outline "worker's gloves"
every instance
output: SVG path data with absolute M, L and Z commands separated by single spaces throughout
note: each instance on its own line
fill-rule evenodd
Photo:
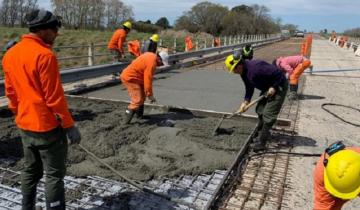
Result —
M 77 127 L 75 126 L 71 126 L 73 127 L 67 128 L 65 129 L 68 140 L 70 144 L 79 144 L 81 140 L 81 135 Z
M 148 98 L 151 104 L 156 103 L 156 98 L 153 96 L 148 96 Z
M 243 113 L 247 111 L 248 107 L 247 106 L 249 103 L 249 101 L 244 101 L 240 106 L 238 110 L 237 109 L 236 113 Z
M 266 97 L 270 97 L 274 96 L 276 92 L 275 88 L 271 87 L 270 87 L 267 92 L 266 95 Z

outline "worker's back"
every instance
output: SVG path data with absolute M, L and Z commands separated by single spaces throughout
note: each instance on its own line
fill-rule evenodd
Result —
M 142 83 L 146 82 L 148 76 L 153 75 L 153 74 L 156 68 L 156 54 L 149 52 L 145 52 L 145 53 L 141 55 L 134 60 L 132 62 L 127 68 L 125 68 L 121 74 L 121 79 L 125 81 L 132 82 Z
M 113 34 L 108 44 L 108 49 L 118 49 L 120 48 L 119 44 L 119 40 L 121 40 L 121 43 L 124 43 L 126 40 L 126 31 L 123 29 L 117 29 Z

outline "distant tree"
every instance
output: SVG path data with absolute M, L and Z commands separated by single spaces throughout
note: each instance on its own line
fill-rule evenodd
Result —
M 231 9 L 229 13 L 223 18 L 223 24 L 224 28 L 223 33 L 225 35 L 248 34 L 264 34 L 277 33 L 280 31 L 280 27 L 281 19 L 273 20 L 269 14 L 269 9 L 264 6 L 255 5 L 250 6 L 244 5 L 237 6 Z
M 38 9 L 38 0 L 22 0 L 23 3 L 21 8 L 20 9 L 18 15 L 19 13 L 19 18 L 20 24 L 22 27 L 26 26 L 26 22 L 25 17 L 27 13 L 35 9 Z
M 325 34 L 329 33 L 328 32 L 327 29 L 324 29 L 323 32 Z
M 143 21 L 138 21 L 133 23 L 133 28 L 137 30 L 138 32 L 153 33 L 157 33 L 160 29 L 161 31 L 161 27 L 158 26 L 154 24 L 149 24 Z
M 290 34 L 294 34 L 298 29 L 298 26 L 293 24 L 286 24 L 280 27 L 282 28 L 280 29 L 289 30 Z
M 227 14 L 229 8 L 219 5 L 221 4 L 216 4 L 205 1 L 206 2 L 201 2 L 192 7 L 190 11 L 184 13 L 176 22 L 175 27 L 180 28 L 186 29 L 190 31 L 194 30 L 207 32 L 213 34 L 219 34 L 222 28 L 221 22 L 223 17 Z
M 66 27 L 86 29 L 100 29 L 106 27 L 113 29 L 118 27 L 124 21 L 132 18 L 133 15 L 131 7 L 125 5 L 122 1 L 118 0 L 51 0 L 52 5 L 54 13 L 62 17 L 63 22 Z
M 231 9 L 232 12 L 235 12 L 239 14 L 242 14 L 250 16 L 254 15 L 254 12 L 252 7 L 245 5 L 239 5 L 241 6 L 236 6 Z
M 195 33 L 199 31 L 200 30 L 199 26 L 192 22 L 192 21 L 188 15 L 184 14 L 184 15 L 178 18 L 175 23 L 175 29 L 179 30 L 183 30 L 183 29 L 188 31 L 192 33 Z
M 222 34 L 227 35 L 247 34 L 254 34 L 255 30 L 255 29 L 252 23 L 252 18 L 245 13 L 241 13 L 233 11 L 232 11 L 226 15 L 222 20 L 222 24 L 224 27 Z
M 38 8 L 37 0 L 4 0 L 1 2 L 0 11 L 0 24 L 7 26 L 11 26 L 12 27 L 16 25 L 25 26 L 25 16 L 29 11 L 33 9 Z
M 132 7 L 128 6 L 125 5 L 122 1 L 116 0 L 105 0 L 105 23 L 106 27 L 111 29 L 118 28 L 121 24 L 123 22 L 127 20 L 132 19 L 133 15 Z
M 165 29 L 167 29 L 171 27 L 167 18 L 166 17 L 162 17 L 156 21 L 155 25 L 156 25 Z
M 1 3 L 1 7 L 0 11 L 1 17 L 1 24 L 4 25 L 8 25 L 9 19 L 9 14 L 11 1 L 9 0 L 3 0 Z

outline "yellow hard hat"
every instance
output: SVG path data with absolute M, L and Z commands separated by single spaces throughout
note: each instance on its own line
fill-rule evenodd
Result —
M 159 41 L 159 37 L 158 34 L 154 34 L 149 38 L 154 42 L 158 42 Z
M 330 156 L 327 161 L 324 172 L 324 177 L 325 189 L 332 195 L 338 198 L 346 200 L 352 199 L 357 197 L 360 193 L 360 154 L 354 151 L 347 149 L 336 152 Z
M 236 66 L 236 65 L 240 62 L 241 58 L 237 59 L 234 59 L 234 55 L 231 55 L 227 56 L 227 57 L 225 61 L 225 64 L 230 73 L 233 73 Z
M 123 26 L 131 30 L 132 28 L 132 23 L 129 21 L 127 21 L 123 23 Z

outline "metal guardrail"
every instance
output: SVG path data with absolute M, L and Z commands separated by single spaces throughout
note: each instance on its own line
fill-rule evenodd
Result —
M 232 53 L 235 49 L 240 49 L 247 44 L 252 44 L 255 48 L 267 44 L 286 39 L 287 37 L 282 37 L 279 35 L 278 37 L 272 38 L 263 39 L 258 41 L 244 42 L 243 43 L 213 48 L 201 49 L 202 50 L 173 54 L 169 55 L 169 61 L 170 65 L 168 66 L 158 68 L 158 72 L 168 71 L 167 70 L 180 68 L 187 67 L 199 64 L 206 62 L 210 60 L 218 59 L 226 56 Z M 130 62 L 124 63 L 119 63 L 100 65 L 64 70 L 60 71 L 61 77 L 63 83 L 68 83 L 102 76 L 121 72 Z M 0 96 L 4 96 L 5 94 L 4 80 L 0 80 Z

